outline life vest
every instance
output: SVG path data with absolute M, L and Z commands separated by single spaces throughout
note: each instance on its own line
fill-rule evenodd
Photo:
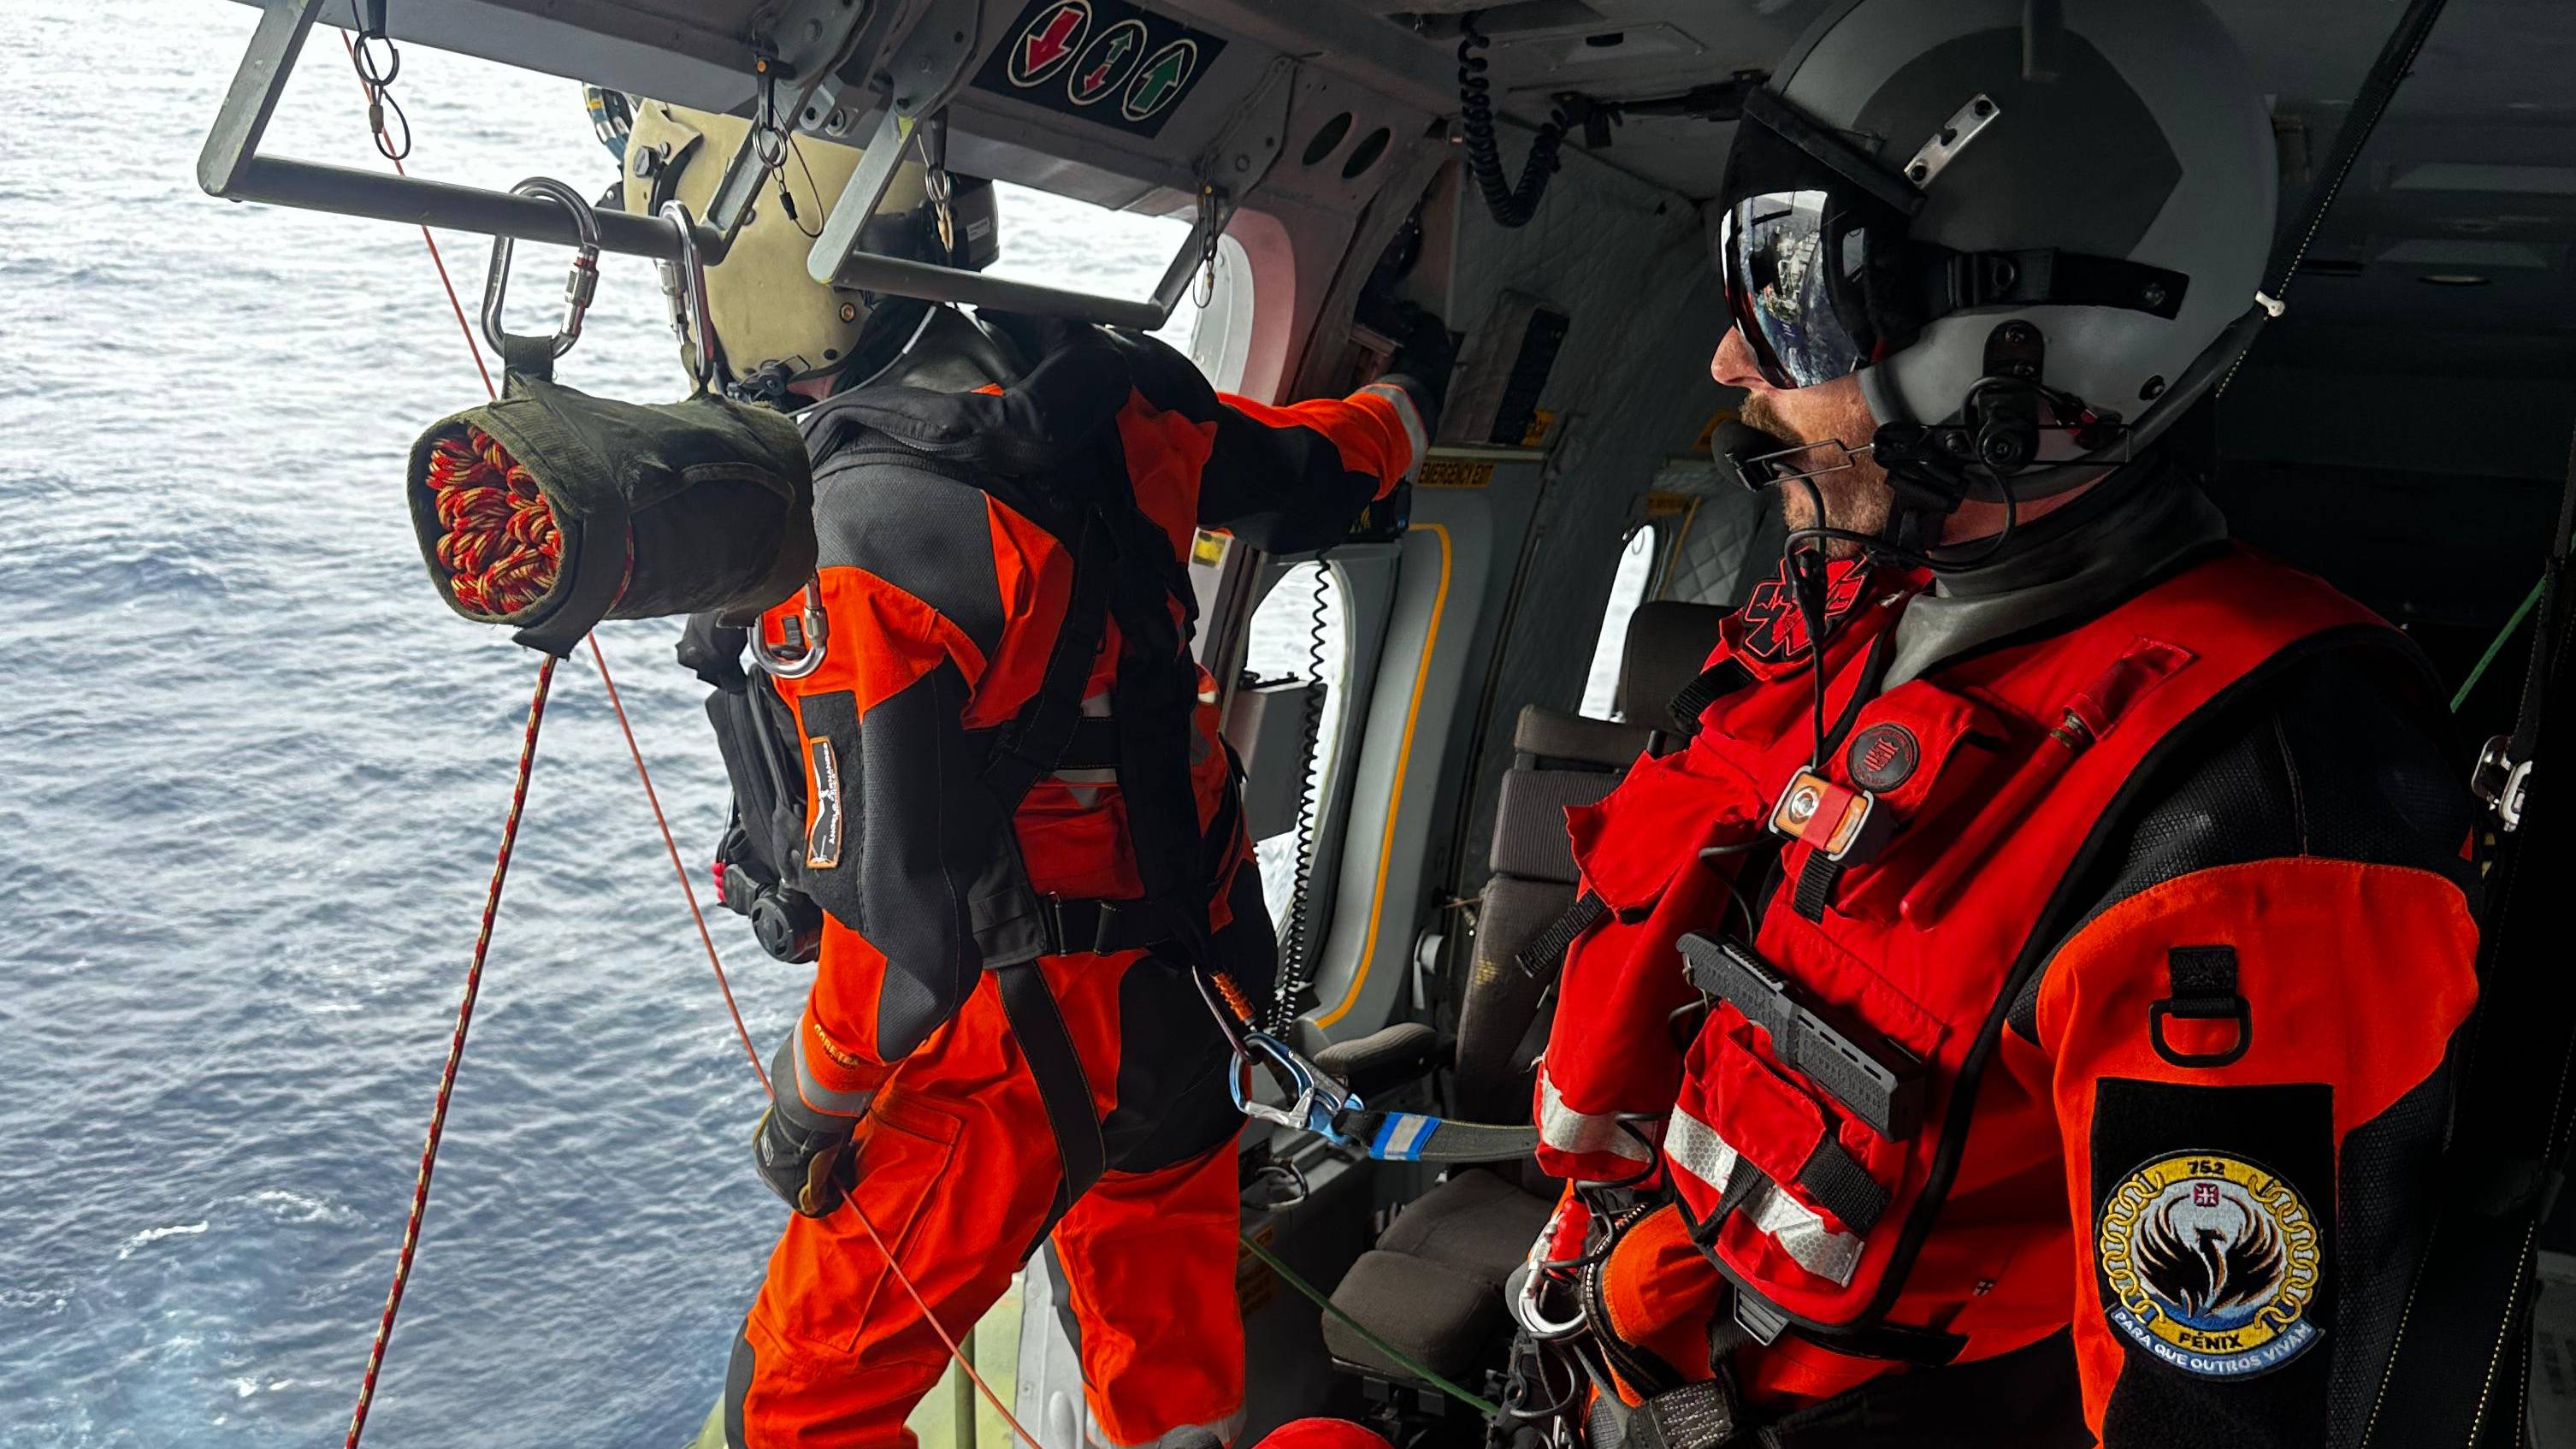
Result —
M 2097 854 L 2117 836 L 2125 805 L 2194 726 L 2261 676 L 2322 649 L 2397 642 L 2394 631 L 2311 576 L 2232 550 L 2179 572 L 2066 633 L 1965 658 L 1851 706 L 1871 654 L 1888 649 L 1913 582 L 1839 565 L 1832 603 L 1844 619 L 1822 650 L 1829 720 L 1850 717 L 1827 759 L 1813 763 L 1813 684 L 1803 632 L 1778 585 L 1728 621 L 1695 694 L 1698 728 L 1685 749 L 1639 760 L 1618 790 L 1568 814 L 1583 886 L 1603 911 L 1648 927 L 1645 941 L 1682 941 L 1691 978 L 1712 1002 L 1687 1054 L 1661 1154 L 1694 1239 L 1734 1286 L 1736 1318 L 1762 1343 L 1788 1328 L 1840 1353 L 1929 1364 L 2005 1351 L 2031 1336 L 1978 1342 L 1970 1274 L 1941 1255 L 1937 1301 L 1906 1292 L 1966 1156 L 1980 1184 L 2043 1173 L 2062 1153 L 2047 1106 L 1988 1079 L 2008 1013 L 2065 930 Z M 1550 1072 L 1615 1079 L 1623 1068 L 1560 1055 L 1612 1049 L 1575 1039 L 1552 1044 Z M 1728 895 L 1756 889 L 1750 868 L 1777 844 L 1779 883 L 1766 908 Z

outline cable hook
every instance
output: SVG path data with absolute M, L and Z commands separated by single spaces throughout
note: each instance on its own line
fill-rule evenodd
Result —
M 657 214 L 674 225 L 677 239 L 677 258 L 657 264 L 673 331 L 682 344 L 684 364 L 700 388 L 714 387 L 718 372 L 716 341 L 710 322 L 706 274 L 694 233 L 694 219 L 685 203 L 675 198 L 664 201 Z

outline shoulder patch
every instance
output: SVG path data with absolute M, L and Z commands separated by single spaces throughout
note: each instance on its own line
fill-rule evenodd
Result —
M 2323 1332 L 2308 1314 L 2320 1287 L 2323 1259 L 2321 1225 L 2302 1194 L 2286 1179 L 2247 1157 L 2208 1150 L 2159 1156 L 2134 1168 L 2103 1196 L 2095 1227 L 2096 1258 L 2110 1323 L 2137 1346 L 2173 1368 L 2202 1378 L 2233 1379 L 2282 1367 L 2316 1345 Z

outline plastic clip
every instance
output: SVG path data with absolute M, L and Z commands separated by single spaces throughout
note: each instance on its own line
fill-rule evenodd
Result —
M 597 218 L 589 201 L 564 183 L 544 176 L 524 180 L 512 188 L 512 193 L 544 198 L 562 205 L 573 217 L 577 243 L 565 290 L 565 309 L 561 323 L 552 338 L 552 356 L 561 357 L 575 345 L 597 286 L 600 233 Z M 495 236 L 481 312 L 482 333 L 496 352 L 507 352 L 508 335 L 503 326 L 503 312 L 515 242 L 509 235 Z

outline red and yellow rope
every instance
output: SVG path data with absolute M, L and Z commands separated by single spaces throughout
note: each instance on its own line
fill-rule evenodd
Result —
M 509 616 L 543 599 L 561 573 L 562 538 L 552 511 L 526 467 L 484 431 L 468 423 L 434 441 L 423 485 L 433 492 L 435 510 L 443 529 L 435 553 L 459 607 L 496 618 Z

